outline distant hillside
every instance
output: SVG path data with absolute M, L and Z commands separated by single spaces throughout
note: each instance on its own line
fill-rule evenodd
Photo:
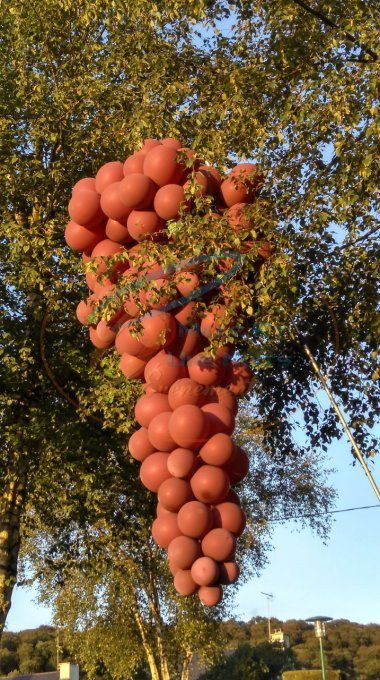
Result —
M 18 633 L 8 632 L 3 633 L 0 648 L 0 676 L 52 671 L 56 669 L 57 657 L 56 636 L 56 632 L 54 628 L 49 626 L 40 626 L 40 628 L 25 630 Z M 65 652 L 61 651 L 61 661 Z

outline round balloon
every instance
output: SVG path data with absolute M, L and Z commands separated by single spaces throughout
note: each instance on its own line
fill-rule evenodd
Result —
M 199 588 L 198 595 L 201 602 L 206 606 L 215 606 L 220 603 L 222 599 L 223 593 L 221 586 L 217 585 L 218 586 L 202 586 Z
M 198 458 L 192 450 L 184 448 L 178 448 L 170 453 L 167 465 L 168 465 L 168 469 L 173 477 L 186 479 L 192 476 L 198 466 Z
M 174 576 L 174 587 L 178 594 L 185 597 L 193 595 L 198 590 L 198 586 L 194 581 L 191 575 L 191 571 L 187 569 L 186 570 L 178 569 Z
M 234 452 L 234 445 L 230 437 L 224 433 L 217 433 L 207 440 L 207 441 L 200 450 L 199 454 L 204 462 L 210 465 L 218 466 L 223 465 L 230 460 Z
M 113 183 L 120 181 L 124 176 L 122 163 L 118 161 L 113 161 L 105 164 L 99 169 L 96 175 L 95 180 L 95 185 L 96 191 L 101 195 L 106 188 L 106 187 Z
M 219 528 L 221 527 L 228 530 L 236 536 L 240 536 L 244 530 L 246 522 L 245 514 L 237 504 L 229 502 L 224 502 L 214 507 L 214 517 L 215 527 Z
M 152 535 L 155 542 L 162 548 L 167 549 L 173 539 L 181 535 L 181 533 L 178 527 L 176 514 L 172 513 L 169 513 L 165 515 L 157 518 L 152 525 Z
M 125 221 L 130 213 L 132 208 L 126 206 L 122 201 L 120 195 L 120 188 L 121 182 L 118 181 L 111 184 L 106 187 L 101 196 L 100 202 L 103 212 L 110 218 L 117 221 Z
M 204 465 L 196 471 L 190 481 L 192 490 L 196 499 L 204 503 L 214 503 L 224 499 L 229 491 L 230 485 L 229 477 L 225 470 L 218 467 L 208 465 Z
M 181 447 L 191 449 L 199 448 L 204 440 L 207 433 L 206 424 L 206 419 L 201 409 L 197 406 L 188 404 L 177 407 L 173 412 L 169 422 L 169 431 L 174 441 Z
M 212 585 L 217 582 L 219 575 L 219 567 L 217 563 L 213 559 L 209 557 L 204 556 L 197 559 L 193 564 L 191 568 L 191 575 L 195 583 L 201 586 L 208 586 Z
M 186 480 L 174 478 L 169 478 L 161 484 L 158 490 L 158 500 L 161 505 L 172 512 L 178 512 L 182 506 L 193 499 L 193 495 L 190 484 Z
M 156 451 L 153 446 L 150 442 L 148 437 L 148 433 L 146 428 L 143 427 L 133 433 L 129 439 L 128 444 L 129 451 L 132 457 L 136 460 L 141 462 Z
M 167 464 L 168 454 L 162 451 L 156 451 L 143 460 L 140 470 L 140 478 L 144 486 L 153 492 L 157 492 L 163 481 L 171 476 L 167 468 Z
M 177 184 L 167 184 L 161 187 L 157 192 L 154 199 L 154 208 L 157 214 L 164 220 L 178 219 L 180 208 L 186 202 L 184 190 L 182 186 Z
M 209 403 L 202 407 L 202 410 L 205 414 L 209 430 L 209 435 L 211 436 L 217 433 L 223 433 L 231 436 L 235 426 L 235 420 L 234 415 L 231 410 L 218 403 Z
M 152 395 L 143 395 L 138 400 L 135 407 L 135 418 L 140 425 L 147 428 L 154 417 L 163 412 L 167 412 L 171 410 L 167 395 L 163 393 L 155 393 Z
M 169 560 L 176 564 L 181 569 L 190 569 L 196 559 L 201 556 L 201 551 L 199 542 L 187 536 L 180 536 L 172 540 L 168 548 L 168 556 Z
M 187 366 L 190 378 L 191 378 L 203 385 L 214 385 L 218 383 L 220 376 L 220 365 L 215 360 L 203 353 L 200 353 L 196 355 L 189 361 Z
M 225 529 L 221 528 L 215 528 L 206 534 L 202 541 L 202 548 L 203 554 L 219 562 L 228 561 L 234 555 L 236 541 L 232 533 Z
M 171 410 L 170 412 L 162 412 L 155 416 L 151 421 L 148 428 L 148 436 L 150 441 L 157 449 L 157 450 L 169 452 L 173 451 L 178 446 L 170 434 L 169 423 L 172 414 Z
M 179 359 L 169 353 L 161 351 L 148 362 L 145 371 L 145 379 L 156 391 L 163 392 L 168 392 L 173 383 L 180 377 L 183 370 L 183 366 Z
M 121 201 L 127 208 L 131 209 L 146 210 L 151 206 L 156 190 L 154 183 L 146 175 L 139 173 L 127 174 L 119 185 L 119 196 Z
M 184 172 L 183 166 L 177 162 L 177 153 L 176 149 L 161 145 L 155 147 L 149 151 L 144 161 L 143 168 L 144 174 L 160 187 L 170 184 L 177 183 L 182 179 Z

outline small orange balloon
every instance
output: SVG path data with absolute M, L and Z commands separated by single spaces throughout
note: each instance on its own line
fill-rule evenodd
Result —
M 173 410 L 186 404 L 190 404 L 198 406 L 203 403 L 204 400 L 207 393 L 207 388 L 200 384 L 190 378 L 183 378 L 176 381 L 169 389 L 168 398 L 170 406 Z
M 98 349 L 105 349 L 109 348 L 112 344 L 112 340 L 107 342 L 102 341 L 99 337 L 95 328 L 94 327 L 90 327 L 89 331 L 89 335 L 91 343 Z
M 217 585 L 218 586 L 202 586 L 199 588 L 198 595 L 201 602 L 206 606 L 215 606 L 220 603 L 222 599 L 223 593 L 221 586 Z
M 154 210 L 132 210 L 127 221 L 128 230 L 133 239 L 140 241 L 154 233 L 159 231 L 163 228 L 164 222 Z
M 214 517 L 215 527 L 221 527 L 229 531 L 236 536 L 240 536 L 244 530 L 246 522 L 246 518 L 244 512 L 237 504 L 229 502 L 224 502 L 214 507 Z
M 189 482 L 183 479 L 173 478 L 169 478 L 161 484 L 158 490 L 158 501 L 162 506 L 172 512 L 178 512 L 182 506 L 194 498 Z
M 131 211 L 131 208 L 126 206 L 122 201 L 120 195 L 120 190 L 121 182 L 116 182 L 107 186 L 101 196 L 100 203 L 103 211 L 107 217 L 117 221 L 125 221 L 128 217 Z
M 157 192 L 154 199 L 154 208 L 157 214 L 164 220 L 178 219 L 180 208 L 186 202 L 184 190 L 182 185 L 174 184 L 167 184 L 161 187 Z
M 120 364 L 120 369 L 124 376 L 129 380 L 142 378 L 144 374 L 145 367 L 147 362 L 143 359 L 127 353 L 123 353 L 121 357 Z
M 96 191 L 95 184 L 95 178 L 91 177 L 86 177 L 81 179 L 73 186 L 72 191 L 72 195 L 77 192 L 83 190 Z
M 148 437 L 148 433 L 146 428 L 142 427 L 134 432 L 129 439 L 128 445 L 129 451 L 134 459 L 141 462 L 147 458 L 147 457 L 155 452 L 155 449 L 150 442 Z
M 199 542 L 187 536 L 180 536 L 172 540 L 168 548 L 168 557 L 170 562 L 172 562 L 181 569 L 190 569 L 196 559 L 201 556 L 201 551 Z
M 179 359 L 169 353 L 162 351 L 148 362 L 145 371 L 145 379 L 157 392 L 168 392 L 171 386 L 178 378 L 182 377 L 183 367 Z
M 101 210 L 100 203 L 100 198 L 96 191 L 93 191 L 82 189 L 75 192 L 70 201 L 68 207 L 69 214 L 72 220 L 81 225 L 88 225 L 94 222 L 99 222 L 104 216 Z
M 140 425 L 147 428 L 154 417 L 163 412 L 167 412 L 171 410 L 167 395 L 163 393 L 156 393 L 152 395 L 144 395 L 138 399 L 135 408 L 135 418 Z
M 217 433 L 223 433 L 229 435 L 233 433 L 235 425 L 235 420 L 234 415 L 231 410 L 218 403 L 210 403 L 202 407 L 202 410 L 205 414 L 209 429 L 209 435 L 211 436 Z
M 144 486 L 153 492 L 157 492 L 162 482 L 169 478 L 170 474 L 167 468 L 168 453 L 161 451 L 156 451 L 143 460 L 140 470 L 140 479 Z
M 155 184 L 162 188 L 165 185 L 176 183 L 180 181 L 183 175 L 183 168 L 177 161 L 177 153 L 176 149 L 161 145 L 155 147 L 149 151 L 144 161 L 143 170 L 145 175 L 155 182 Z
M 215 466 L 205 465 L 197 470 L 191 479 L 190 482 L 195 498 L 204 503 L 214 503 L 225 499 L 230 487 L 230 483 L 228 475 L 225 470 Z
M 222 562 L 230 560 L 234 553 L 236 541 L 232 533 L 223 528 L 215 528 L 206 534 L 202 541 L 202 550 L 205 556 L 210 557 L 218 562 Z
M 113 183 L 120 181 L 124 176 L 122 163 L 118 161 L 113 161 L 103 165 L 98 171 L 95 178 L 95 185 L 96 191 L 101 195 L 106 188 L 106 187 Z
M 219 466 L 226 464 L 231 458 L 234 452 L 235 447 L 230 437 L 223 433 L 217 433 L 207 440 L 207 441 L 200 450 L 199 455 L 206 464 Z
M 174 441 L 181 447 L 191 449 L 198 448 L 204 440 L 206 432 L 206 418 L 202 411 L 198 406 L 190 404 L 185 404 L 175 409 L 172 414 L 170 419 L 169 426 L 170 433 Z
M 235 450 L 233 455 L 226 465 L 224 467 L 230 478 L 231 484 L 236 484 L 243 480 L 247 474 L 249 470 L 249 460 L 247 455 L 245 451 L 239 446 L 235 446 Z
M 173 513 L 167 513 L 169 514 L 156 518 L 152 525 L 152 535 L 155 542 L 162 548 L 167 549 L 173 539 L 181 535 L 177 522 L 177 515 Z
M 190 596 L 197 592 L 198 588 L 197 584 L 193 581 L 190 570 L 177 569 L 174 578 L 174 587 L 178 594 L 185 597 Z
M 209 557 L 204 556 L 197 559 L 193 564 L 191 570 L 191 575 L 195 583 L 201 586 L 209 586 L 214 584 L 217 582 L 219 575 L 219 567 L 216 561 Z
M 143 166 L 144 160 L 146 156 L 146 152 L 140 151 L 134 153 L 125 160 L 123 168 L 124 175 L 133 174 L 138 173 L 143 174 Z
M 200 353 L 191 358 L 187 365 L 190 378 L 191 378 L 203 385 L 215 385 L 219 381 L 220 375 L 220 365 L 215 360 L 203 353 Z
M 74 250 L 81 252 L 93 249 L 97 243 L 104 238 L 104 229 L 102 225 L 95 229 L 91 229 L 87 227 L 78 224 L 71 220 L 67 225 L 65 231 L 65 240 L 68 246 Z
M 236 582 L 239 576 L 240 572 L 239 567 L 236 562 L 223 562 L 220 566 L 220 575 L 219 580 L 222 585 L 228 585 L 232 584 Z
M 128 230 L 127 226 L 123 222 L 119 221 L 109 218 L 107 222 L 105 232 L 108 239 L 121 244 L 131 243 L 133 240 Z
M 170 453 L 167 465 L 172 477 L 185 479 L 191 477 L 197 468 L 198 464 L 198 460 L 197 457 L 192 450 L 184 448 L 178 448 Z
M 127 208 L 131 209 L 146 210 L 151 206 L 156 190 L 154 183 L 148 177 L 141 173 L 135 173 L 126 175 L 119 185 L 119 196 L 121 201 Z
M 200 538 L 213 528 L 213 514 L 209 506 L 199 501 L 191 501 L 182 506 L 182 507 L 179 511 L 177 521 L 182 533 L 193 538 Z
M 155 446 L 157 450 L 170 452 L 177 448 L 177 444 L 170 434 L 169 423 L 172 414 L 171 410 L 170 412 L 162 412 L 155 416 L 151 421 L 148 428 L 148 436 L 151 443 Z

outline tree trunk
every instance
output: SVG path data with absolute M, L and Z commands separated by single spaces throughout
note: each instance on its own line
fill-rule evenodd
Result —
M 183 661 L 182 666 L 180 680 L 189 680 L 189 676 L 190 664 L 193 656 L 193 652 L 189 652 L 185 657 Z
M 11 604 L 11 599 L 14 586 L 16 582 L 19 550 L 20 546 L 20 521 L 25 499 L 25 481 L 20 479 L 8 483 L 0 493 L 0 610 L 0 639 L 3 632 L 6 620 Z
M 137 603 L 133 609 L 134 615 L 135 620 L 140 633 L 142 643 L 148 664 L 151 674 L 152 680 L 162 680 L 160 677 L 159 671 L 153 651 L 148 641 L 148 637 L 145 628 L 144 623 L 140 614 Z

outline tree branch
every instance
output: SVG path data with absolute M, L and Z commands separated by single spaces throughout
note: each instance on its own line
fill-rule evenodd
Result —
M 320 11 L 312 7 L 302 0 L 293 0 L 293 2 L 320 20 L 326 25 L 333 28 L 340 30 L 339 25 L 327 16 Z M 366 54 L 371 57 L 371 61 L 377 62 L 379 58 L 376 52 L 369 47 L 363 45 L 350 33 L 343 31 L 344 37 L 359 48 Z

